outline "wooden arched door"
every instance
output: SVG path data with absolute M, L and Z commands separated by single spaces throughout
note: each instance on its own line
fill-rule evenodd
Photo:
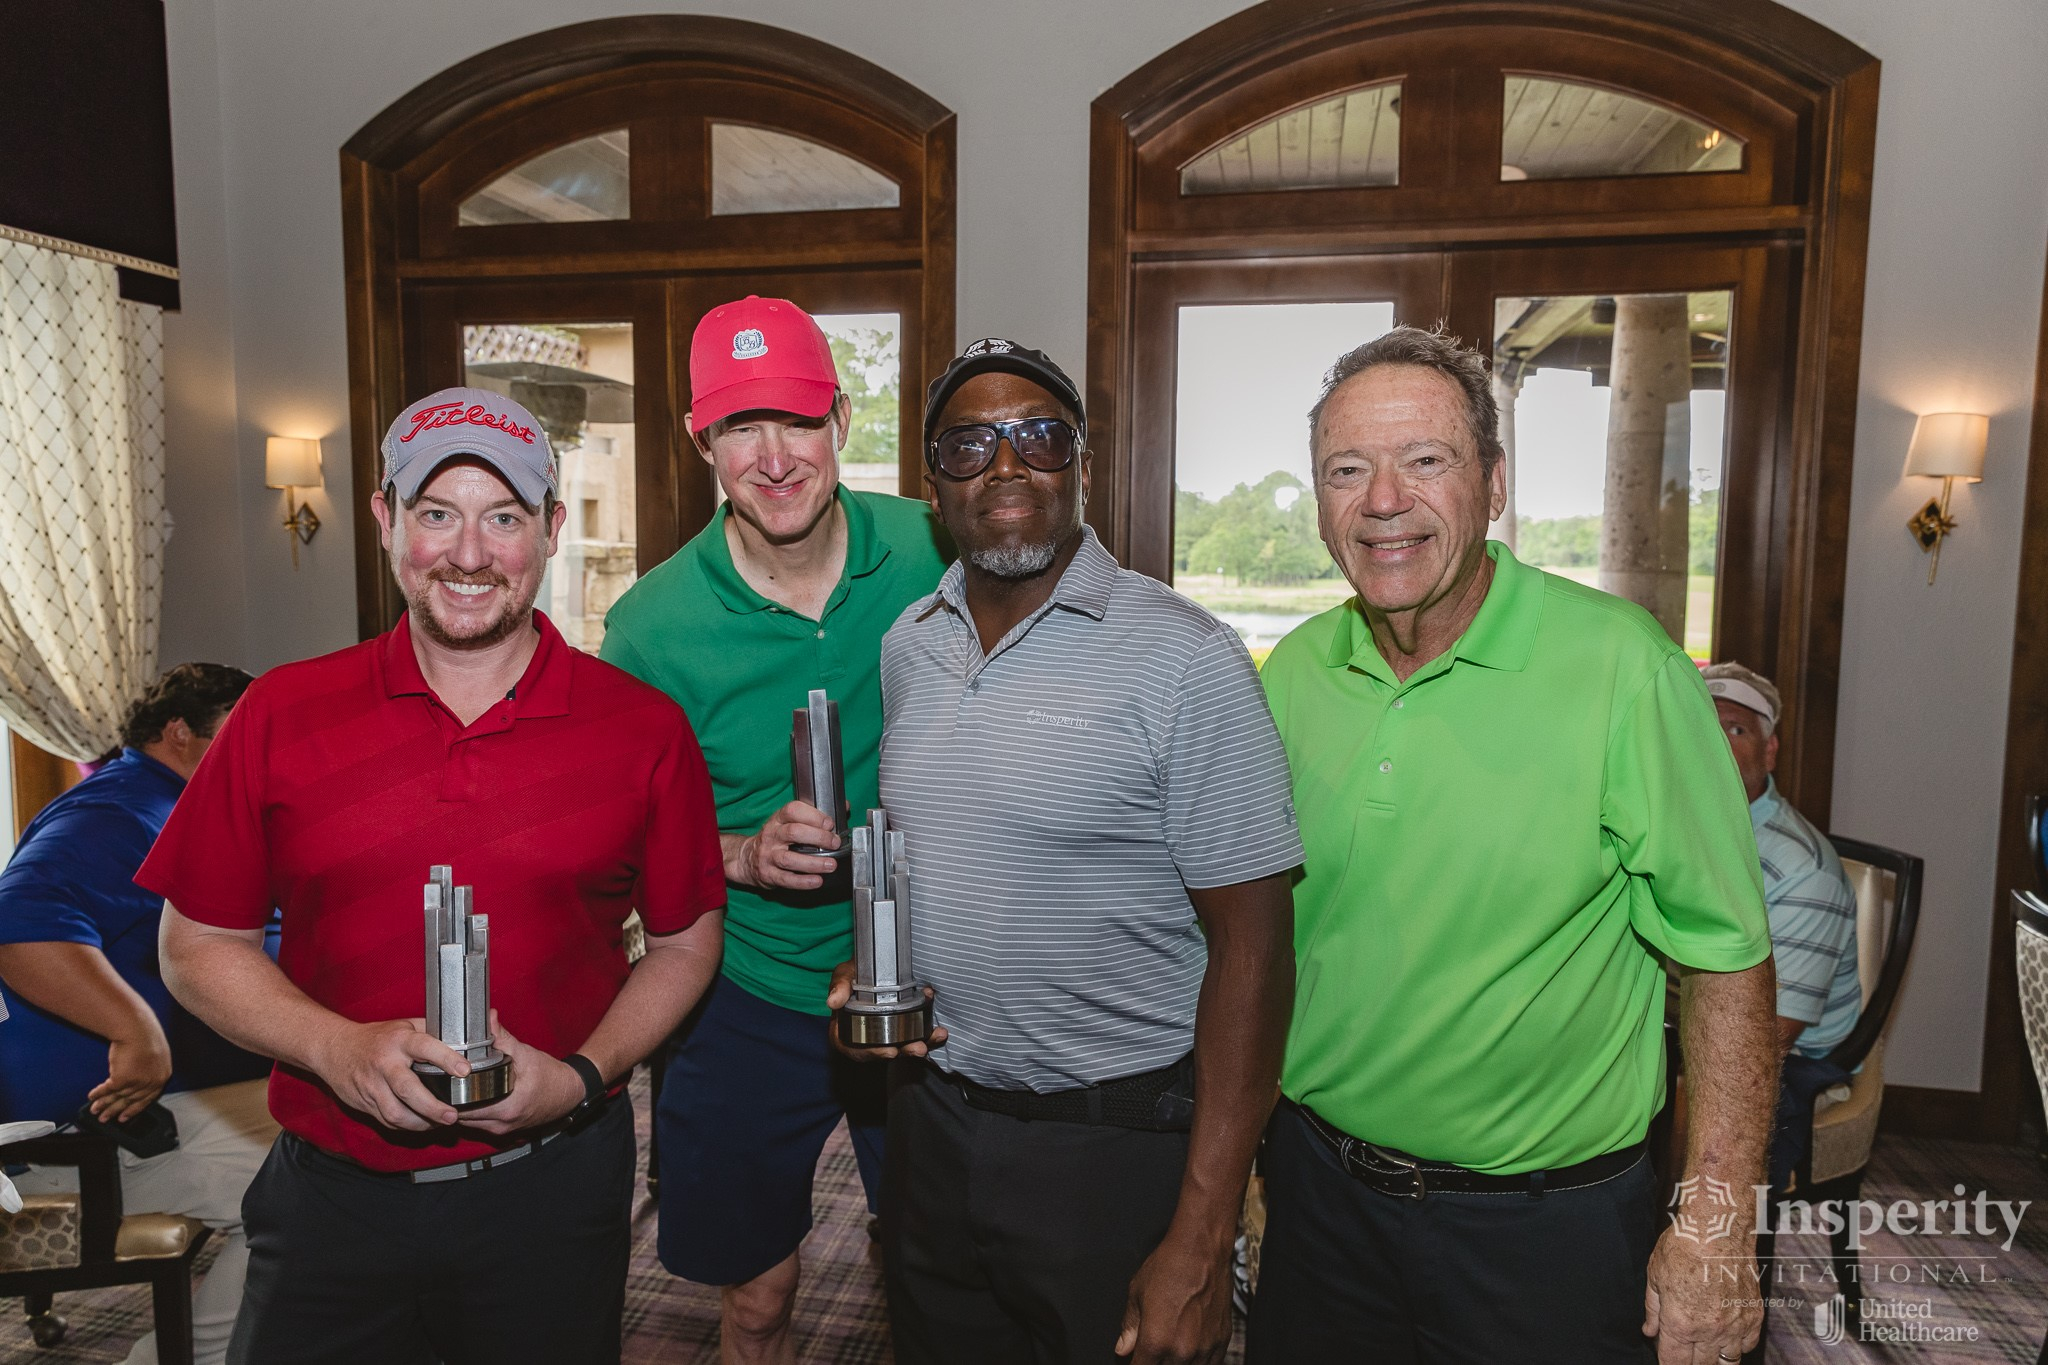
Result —
M 1701 16 L 1649 0 L 1353 0 L 1336 6 L 1267 0 L 1198 34 L 1123 80 L 1094 103 L 1088 376 L 1098 491 L 1089 516 L 1128 565 L 1179 583 L 1259 644 L 1346 592 L 1314 551 L 1312 509 L 1305 505 L 1306 410 L 1322 370 L 1342 351 L 1397 323 L 1445 326 L 1493 353 L 1514 469 L 1516 513 L 1496 525 L 1505 540 L 1529 533 L 1528 557 L 1643 601 L 1697 657 L 1739 658 L 1777 677 L 1788 707 L 1780 781 L 1805 812 L 1827 819 L 1877 62 L 1845 40 L 1769 0 L 1732 0 Z M 1654 353 L 1677 378 L 1674 392 L 1653 394 L 1649 437 L 1627 445 L 1609 429 L 1642 425 L 1606 394 L 1613 369 Z M 1553 402 L 1603 414 L 1592 433 L 1544 428 Z M 1571 451 L 1590 443 L 1607 461 L 1545 467 L 1535 448 Z M 1624 504 L 1612 491 L 1642 473 L 1622 461 L 1647 462 L 1652 497 Z M 1566 484 L 1591 501 L 1574 512 Z
M 953 338 L 954 116 L 934 100 L 871 63 L 802 35 L 745 21 L 694 16 L 644 16 L 576 24 L 488 50 L 423 84 L 369 123 L 343 149 L 359 630 L 366 637 L 388 627 L 402 609 L 370 516 L 382 430 L 411 401 L 438 388 L 463 383 L 505 391 L 535 410 L 562 453 L 566 531 L 541 602 L 574 644 L 595 648 L 609 602 L 706 523 L 717 489 L 683 430 L 690 332 L 715 304 L 750 293 L 791 298 L 827 323 L 856 403 L 855 483 L 915 491 L 919 474 L 917 394 L 950 358 Z

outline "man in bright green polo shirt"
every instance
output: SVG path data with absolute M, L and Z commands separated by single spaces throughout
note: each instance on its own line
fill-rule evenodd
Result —
M 1733 1362 L 1755 1341 L 1761 1315 L 1746 1267 L 1733 1285 L 1719 1271 L 1752 1251 L 1754 1231 L 1739 1217 L 1762 1174 L 1776 1072 L 1770 943 L 1745 795 L 1696 667 L 1640 607 L 1524 565 L 1484 533 L 1506 496 L 1487 360 L 1440 334 L 1403 327 L 1340 358 L 1310 419 L 1321 534 L 1358 597 L 1305 623 L 1277 646 L 1262 674 L 1289 756 L 1306 861 L 1295 895 L 1299 986 L 1266 1168 L 1269 1218 L 1249 1347 L 1254 1365 L 1356 1358 L 1364 1341 L 1381 1362 Z M 1680 1206 L 1665 1232 L 1643 1138 L 1663 1098 L 1664 957 L 1683 975 L 1683 1044 L 1694 1113 Z
M 602 657 L 669 693 L 688 713 L 711 774 L 729 886 L 723 972 L 684 1029 L 654 1117 L 661 1159 L 659 1257 L 674 1274 L 721 1288 L 725 1361 L 794 1361 L 789 1322 L 800 1275 L 797 1248 L 811 1227 L 811 1176 L 825 1140 L 844 1114 L 873 1207 L 885 1120 L 880 1073 L 838 1059 L 829 1046 L 827 996 L 832 968 L 852 954 L 850 890 L 833 859 L 800 853 L 792 846 L 835 847 L 831 820 L 794 797 L 790 760 L 791 715 L 819 688 L 838 703 L 848 798 L 854 815 L 879 804 L 877 766 L 882 723 L 880 639 L 907 605 L 933 590 L 946 566 L 942 534 L 925 503 L 841 488 L 837 468 L 850 417 L 824 334 L 796 304 L 751 296 L 707 313 L 692 338 L 690 431 L 727 498 L 709 526 L 622 597 L 607 615 Z

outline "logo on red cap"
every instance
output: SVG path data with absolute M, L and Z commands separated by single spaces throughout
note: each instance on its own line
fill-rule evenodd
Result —
M 464 424 L 477 425 L 497 430 L 531 445 L 535 438 L 532 430 L 506 416 L 490 414 L 482 405 L 465 406 L 458 402 L 425 407 L 411 414 L 412 429 L 399 437 L 400 443 L 408 443 L 421 432 Z
M 748 328 L 734 334 L 731 356 L 736 360 L 747 360 L 756 359 L 768 354 L 768 347 L 762 331 L 756 328 Z

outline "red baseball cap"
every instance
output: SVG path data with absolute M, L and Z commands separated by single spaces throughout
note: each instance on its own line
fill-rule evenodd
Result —
M 691 406 L 690 421 L 693 432 L 701 432 L 717 421 L 741 411 L 767 409 L 816 418 L 829 412 L 839 383 L 828 340 L 813 318 L 790 301 L 752 296 L 714 308 L 696 326 L 690 351 Z

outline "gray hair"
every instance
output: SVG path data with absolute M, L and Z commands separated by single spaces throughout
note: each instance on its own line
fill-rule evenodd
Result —
M 1708 682 L 1718 679 L 1727 679 L 1744 683 L 1754 688 L 1770 703 L 1773 713 L 1782 714 L 1783 708 L 1781 695 L 1771 680 L 1737 661 L 1726 661 L 1708 664 L 1701 669 L 1702 680 Z M 1767 739 L 1776 731 L 1776 721 L 1770 716 L 1762 716 L 1762 733 Z
M 1455 383 L 1463 394 L 1466 422 L 1476 444 L 1483 474 L 1490 475 L 1505 453 L 1498 434 L 1498 408 L 1492 387 L 1490 362 L 1480 351 L 1464 346 L 1459 338 L 1446 335 L 1441 324 L 1429 330 L 1403 325 L 1342 355 L 1325 374 L 1320 396 L 1310 410 L 1311 448 L 1323 413 L 1339 386 L 1368 369 L 1390 365 L 1405 365 L 1435 371 Z

